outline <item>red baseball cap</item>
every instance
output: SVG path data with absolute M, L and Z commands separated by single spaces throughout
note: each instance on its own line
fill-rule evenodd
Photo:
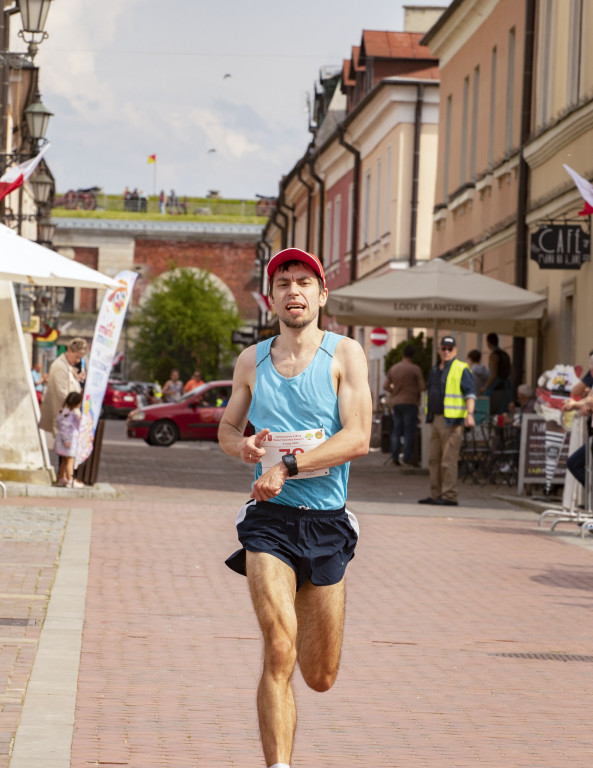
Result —
M 268 263 L 267 270 L 268 278 L 271 280 L 274 273 L 281 264 L 290 261 L 297 261 L 305 263 L 314 270 L 317 275 L 321 278 L 324 290 L 326 288 L 325 273 L 322 265 L 319 259 L 314 255 L 297 248 L 289 248 L 279 252 L 272 257 Z

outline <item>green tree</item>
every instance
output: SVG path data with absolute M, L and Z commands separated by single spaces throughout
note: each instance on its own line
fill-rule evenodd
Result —
M 414 346 L 415 350 L 414 363 L 418 365 L 421 369 L 426 382 L 432 363 L 432 355 L 433 339 L 430 337 L 425 340 L 423 331 L 419 335 L 405 340 L 401 342 L 387 353 L 384 360 L 385 374 L 394 363 L 401 362 L 403 355 L 403 349 L 408 345 Z
M 173 270 L 160 280 L 160 284 L 134 313 L 130 324 L 137 330 L 132 352 L 133 359 L 139 364 L 144 376 L 162 382 L 168 379 L 172 368 L 177 368 L 183 381 L 187 380 L 197 368 L 201 370 L 204 380 L 216 379 L 220 374 L 221 367 L 230 363 L 237 350 L 231 342 L 231 333 L 241 325 L 239 315 L 226 296 L 214 283 L 209 274 L 185 268 Z

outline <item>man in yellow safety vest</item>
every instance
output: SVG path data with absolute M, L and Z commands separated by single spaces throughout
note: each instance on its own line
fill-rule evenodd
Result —
M 429 470 L 431 490 L 431 496 L 418 500 L 422 504 L 432 504 L 450 506 L 457 506 L 458 461 L 464 426 L 473 427 L 476 394 L 473 376 L 467 364 L 457 359 L 456 339 L 451 336 L 444 336 L 440 346 L 440 362 L 431 369 L 428 379 L 427 394 L 427 422 L 431 424 L 429 448 Z

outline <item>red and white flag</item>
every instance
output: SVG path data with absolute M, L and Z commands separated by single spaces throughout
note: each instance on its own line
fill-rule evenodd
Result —
M 36 156 L 18 165 L 9 168 L 0 179 L 0 201 L 9 194 L 23 185 L 24 183 L 32 174 L 50 145 L 48 142 L 42 148 Z
M 253 291 L 255 292 L 251 292 L 252 297 L 254 298 L 259 308 L 260 312 L 264 313 L 264 314 L 270 310 L 270 305 L 268 297 L 258 292 Z
M 563 166 L 573 179 L 579 191 L 585 202 L 585 208 L 578 214 L 584 216 L 593 214 L 593 185 L 587 181 L 564 163 Z

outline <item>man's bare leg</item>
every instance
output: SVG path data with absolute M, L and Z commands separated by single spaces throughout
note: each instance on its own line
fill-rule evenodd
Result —
M 308 580 L 296 594 L 295 605 L 298 625 L 297 640 L 297 655 L 300 668 L 307 685 L 318 692 L 326 691 L 331 688 L 337 676 L 342 646 L 345 605 L 345 577 L 338 584 L 327 586 L 315 586 Z
M 269 554 L 247 552 L 247 575 L 254 607 L 264 639 L 264 654 L 263 671 L 257 694 L 257 703 L 261 740 L 267 766 L 277 763 L 290 763 L 296 724 L 296 709 L 290 681 L 296 660 L 297 620 L 295 610 L 296 578 L 293 570 L 279 559 Z

